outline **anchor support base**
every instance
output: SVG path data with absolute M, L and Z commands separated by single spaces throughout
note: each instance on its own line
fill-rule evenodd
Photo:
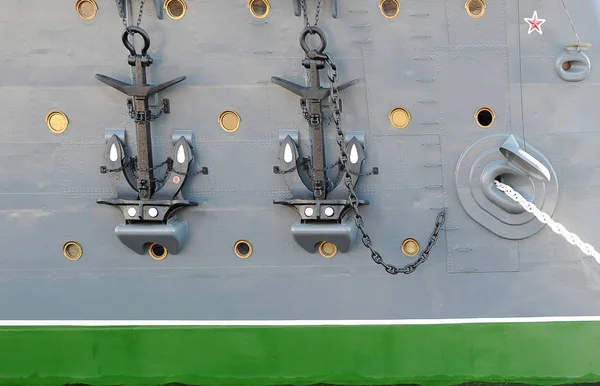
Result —
M 187 223 L 179 217 L 175 216 L 169 219 L 165 224 L 154 224 L 145 222 L 121 224 L 115 227 L 115 233 L 119 240 L 126 246 L 135 252 L 141 255 L 145 253 L 148 244 L 155 243 L 159 244 L 168 250 L 172 254 L 178 253 L 187 240 L 188 234 Z

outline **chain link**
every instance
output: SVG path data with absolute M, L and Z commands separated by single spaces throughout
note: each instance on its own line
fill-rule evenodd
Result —
M 307 28 L 308 27 L 317 27 L 318 23 L 322 0 L 318 0 L 316 11 L 315 21 L 314 25 L 311 25 L 308 18 L 306 0 L 301 0 L 301 4 L 305 22 Z
M 354 220 L 357 227 L 360 231 L 363 245 L 370 250 L 373 261 L 378 264 L 384 267 L 387 273 L 394 275 L 399 273 L 408 274 L 414 273 L 418 266 L 425 262 L 428 258 L 431 250 L 438 240 L 439 233 L 445 221 L 446 214 L 445 210 L 441 211 L 436 218 L 434 229 L 429 238 L 428 244 L 417 260 L 403 267 L 397 267 L 385 262 L 380 254 L 374 249 L 371 238 L 365 230 L 363 217 L 360 215 L 358 198 L 352 183 L 352 176 L 347 166 L 348 157 L 345 150 L 344 145 L 345 138 L 341 126 L 341 101 L 339 97 L 339 91 L 337 87 L 338 74 L 336 65 L 328 55 L 326 60 L 328 76 L 331 84 L 330 98 L 333 111 L 333 121 L 336 127 L 337 133 L 336 141 L 340 151 L 340 167 L 343 173 L 343 181 L 349 193 L 349 200 L 354 211 Z
M 563 236 L 570 244 L 575 245 L 585 254 L 594 258 L 600 264 L 600 253 L 597 252 L 592 245 L 585 243 L 575 234 L 569 231 L 561 224 L 553 220 L 548 214 L 541 211 L 532 203 L 528 201 L 519 193 L 514 190 L 509 186 L 498 181 L 495 182 L 496 187 L 514 201 L 520 204 L 523 208 L 526 211 L 533 214 L 539 221 L 547 225 L 556 233 Z
M 127 3 L 125 2 L 128 0 L 115 0 L 119 15 L 121 17 L 124 28 L 127 29 L 128 25 L 126 13 L 127 13 L 125 8 Z M 145 4 L 145 0 L 140 0 L 140 7 L 137 21 L 136 26 L 140 26 L 141 24 L 144 6 Z M 134 34 L 132 33 L 130 32 L 130 34 Z
M 209 172 L 207 167 L 203 167 L 197 171 L 179 172 L 173 169 L 173 162 L 172 158 L 168 157 L 167 160 L 156 166 L 150 169 L 152 170 L 160 168 L 166 164 L 167 166 L 164 175 L 162 179 L 154 177 L 154 181 L 164 184 L 170 172 L 182 176 L 193 176 L 201 174 L 208 175 Z

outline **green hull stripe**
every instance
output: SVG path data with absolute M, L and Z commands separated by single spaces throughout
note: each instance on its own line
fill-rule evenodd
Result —
M 453 384 L 469 381 L 514 382 L 545 384 L 600 381 L 600 322 L 557 322 L 547 323 L 459 324 L 435 325 L 259 327 L 0 327 L 0 385 L 63 385 L 67 383 L 147 385 L 155 385 L 176 382 L 193 385 L 241 384 L 246 385 L 291 383 L 304 384 L 323 382 L 342 384 L 392 384 L 396 383 Z

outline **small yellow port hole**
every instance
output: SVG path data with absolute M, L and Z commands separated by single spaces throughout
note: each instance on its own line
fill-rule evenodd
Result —
M 491 127 L 495 120 L 496 116 L 494 112 L 491 108 L 487 107 L 482 107 L 476 111 L 475 115 L 475 119 L 478 125 L 482 128 L 487 128 Z
M 330 242 L 324 241 L 319 246 L 319 253 L 324 257 L 328 259 L 334 257 L 337 253 L 337 246 L 334 244 Z
M 417 241 L 416 240 L 411 238 L 408 238 L 403 241 L 401 248 L 403 253 L 407 256 L 411 257 L 416 255 L 419 253 L 420 247 Z
M 248 241 L 244 240 L 238 240 L 234 245 L 234 253 L 240 258 L 245 259 L 251 256 L 253 250 L 251 245 Z
M 66 258 L 73 261 L 78 260 L 82 255 L 82 248 L 79 243 L 78 243 L 74 241 L 69 241 L 63 245 L 63 253 Z
M 88 21 L 94 19 L 96 15 L 98 7 L 94 0 L 77 0 L 75 4 L 75 9 L 81 19 Z
M 187 10 L 187 6 L 184 0 L 165 0 L 163 7 L 167 14 L 169 18 L 176 20 L 183 18 Z
M 46 115 L 45 121 L 49 129 L 54 133 L 59 134 L 64 132 L 67 128 L 69 123 L 67 118 L 65 114 L 59 111 L 52 111 Z
M 465 9 L 468 15 L 472 18 L 480 18 L 484 15 L 486 8 L 486 4 L 484 0 L 467 0 L 465 4 Z
M 239 128 L 241 120 L 239 115 L 234 111 L 228 110 L 221 113 L 218 119 L 218 121 L 223 130 L 227 132 L 235 132 Z
M 248 6 L 250 13 L 256 18 L 261 19 L 267 17 L 270 11 L 270 4 L 268 0 L 248 0 Z
M 405 108 L 398 107 L 391 110 L 388 117 L 392 126 L 398 129 L 403 129 L 407 127 L 410 122 L 411 118 L 410 114 Z
M 168 253 L 167 249 L 161 245 L 157 243 L 151 243 L 148 249 L 148 252 L 151 257 L 155 260 L 163 260 L 167 257 Z
M 380 0 L 379 4 L 379 8 L 383 16 L 390 19 L 395 17 L 399 15 L 400 9 L 400 4 L 398 0 Z

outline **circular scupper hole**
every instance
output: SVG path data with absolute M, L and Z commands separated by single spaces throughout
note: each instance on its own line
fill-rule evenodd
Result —
M 475 118 L 478 125 L 483 128 L 487 128 L 491 127 L 494 122 L 496 117 L 494 112 L 491 108 L 487 107 L 483 107 L 479 109 L 478 109 L 476 113 L 475 114 Z
M 532 202 L 535 198 L 535 187 L 532 181 L 526 176 L 522 174 L 518 173 L 503 173 L 495 177 L 495 180 L 511 187 L 516 191 L 522 195 L 527 201 Z
M 63 245 L 63 253 L 66 258 L 73 261 L 78 260 L 82 255 L 82 248 L 79 243 L 78 243 L 74 241 L 69 241 Z
M 399 13 L 401 8 L 398 0 L 380 0 L 379 4 L 379 8 L 384 17 L 389 18 L 395 18 Z
M 388 117 L 392 126 L 398 129 L 402 129 L 406 128 L 409 124 L 411 119 L 410 113 L 406 109 L 398 107 L 391 110 Z
M 97 5 L 94 0 L 77 0 L 75 4 L 75 9 L 81 19 L 88 21 L 94 19 L 96 15 L 97 11 Z
M 486 4 L 484 0 L 467 0 L 465 4 L 465 8 L 468 15 L 472 18 L 479 18 L 483 16 L 485 12 L 486 8 Z
M 239 128 L 241 120 L 239 115 L 234 111 L 228 110 L 221 113 L 218 119 L 218 121 L 223 130 L 230 132 L 235 132 Z
M 177 20 L 183 18 L 187 10 L 187 6 L 184 0 L 165 0 L 164 4 L 164 8 L 168 16 L 172 19 Z
M 324 257 L 328 259 L 334 257 L 337 253 L 337 246 L 334 244 L 330 242 L 324 241 L 319 246 L 319 253 Z
M 234 245 L 234 253 L 240 258 L 245 259 L 251 256 L 253 250 L 251 245 L 248 241 L 244 240 L 238 240 Z
M 168 254 L 168 253 L 167 249 L 163 246 L 157 243 L 153 243 L 149 245 L 148 251 L 151 257 L 156 260 L 162 260 L 166 258 Z
M 65 114 L 59 111 L 52 111 L 46 115 L 45 121 L 49 129 L 54 133 L 58 134 L 62 133 L 67 129 L 68 125 L 68 119 Z
M 401 248 L 402 252 L 407 256 L 411 257 L 417 255 L 419 252 L 420 248 L 419 244 L 415 239 L 411 238 L 408 238 L 403 241 Z
M 261 19 L 267 17 L 270 11 L 270 5 L 268 0 L 249 0 L 248 7 L 252 15 L 256 18 Z

